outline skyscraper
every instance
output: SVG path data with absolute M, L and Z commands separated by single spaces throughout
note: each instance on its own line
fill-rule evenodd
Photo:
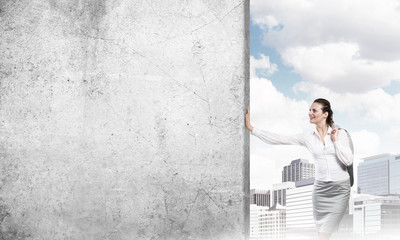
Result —
M 284 166 L 283 170 L 282 171 L 282 182 L 295 182 L 304 179 L 312 178 L 315 174 L 314 165 L 313 163 L 309 163 L 309 161 L 304 159 L 296 159 L 298 160 L 293 160 L 288 166 Z
M 390 154 L 392 153 L 387 153 L 364 158 L 364 162 L 359 163 L 358 168 L 358 193 L 384 196 L 387 195 L 396 195 L 400 194 L 400 155 Z

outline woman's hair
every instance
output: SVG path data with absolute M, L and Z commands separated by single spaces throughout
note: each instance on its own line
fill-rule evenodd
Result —
M 331 108 L 330 102 L 328 100 L 321 98 L 319 98 L 314 100 L 314 103 L 318 103 L 322 105 L 322 109 L 321 107 L 323 113 L 328 112 L 328 116 L 326 120 L 326 123 L 330 126 L 332 127 L 333 123 L 334 123 L 333 118 L 333 112 Z

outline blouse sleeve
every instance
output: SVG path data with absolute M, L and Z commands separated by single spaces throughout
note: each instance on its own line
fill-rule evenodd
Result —
M 342 163 L 346 166 L 348 166 L 352 164 L 353 163 L 353 159 L 354 157 L 352 151 L 350 147 L 350 141 L 348 136 L 347 133 L 342 130 L 339 131 L 338 140 L 334 142 L 334 146 L 335 148 L 336 154 L 341 163 Z
M 263 142 L 274 145 L 298 145 L 305 146 L 304 134 L 300 134 L 289 136 L 285 136 L 255 128 L 253 128 L 252 134 L 262 140 Z

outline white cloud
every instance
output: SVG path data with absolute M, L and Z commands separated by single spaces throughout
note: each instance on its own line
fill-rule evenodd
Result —
M 272 83 L 268 80 L 264 78 L 258 78 L 252 77 L 250 84 L 250 90 L 251 94 L 250 99 L 250 104 L 252 123 L 262 128 L 267 128 L 271 130 L 280 132 L 284 134 L 296 133 L 300 132 L 306 126 L 308 126 L 308 110 L 310 104 L 304 101 L 298 101 L 285 97 L 283 94 L 276 90 Z
M 256 77 L 256 70 L 261 70 L 261 74 L 264 75 L 268 75 L 272 74 L 278 70 L 277 65 L 270 62 L 269 56 L 266 56 L 262 54 L 260 59 L 257 59 L 252 56 L 250 56 L 250 76 L 252 77 Z
M 329 88 L 338 92 L 346 91 L 357 92 L 361 92 L 383 86 L 389 85 L 391 80 L 396 79 L 400 79 L 400 61 L 394 61 L 390 62 L 366 60 L 359 57 L 359 46 L 354 43 L 337 42 L 339 43 L 330 43 L 309 47 L 292 47 L 288 48 L 282 52 L 282 58 L 287 65 L 293 66 L 295 71 L 311 82 L 316 83 Z
M 268 155 L 264 154 L 260 155 L 259 154 L 251 153 L 250 157 L 251 161 L 250 168 L 251 179 L 250 184 L 251 188 L 262 189 L 269 189 L 271 184 L 269 183 L 279 181 L 279 173 L 275 164 L 275 161 L 268 160 Z M 252 140 L 253 141 L 254 137 Z
M 350 133 L 354 144 L 355 155 L 360 156 L 360 159 L 361 158 L 373 155 L 379 154 L 379 150 L 381 142 L 380 139 L 379 135 L 376 133 L 365 130 L 361 130 L 363 131 L 354 132 Z
M 253 21 L 257 24 L 261 26 L 261 28 L 262 28 L 266 30 L 274 30 L 279 26 L 279 22 L 278 21 L 274 16 L 270 15 L 266 15 L 262 17 L 254 18 Z
M 342 94 L 334 92 L 327 88 L 318 85 L 305 82 L 300 82 L 293 87 L 295 91 L 301 91 L 309 94 L 310 99 L 314 99 L 323 96 L 331 102 L 333 109 L 339 111 L 348 115 L 357 121 L 367 124 L 379 124 L 387 126 L 387 130 L 396 129 L 400 129 L 400 94 L 392 96 L 388 94 L 379 88 L 370 91 L 359 93 L 348 93 Z
M 251 98 L 250 102 L 251 122 L 254 127 L 279 133 L 289 135 L 299 133 L 312 126 L 308 122 L 308 113 L 309 103 L 302 101 L 297 101 L 286 97 L 276 89 L 268 79 L 252 77 L 250 85 Z M 306 158 L 312 161 L 312 157 L 306 148 L 297 146 L 272 146 L 262 142 L 252 135 L 251 142 L 251 170 L 251 188 L 266 188 L 266 184 L 276 183 L 281 181 L 281 171 L 283 166 L 290 164 L 291 161 L 298 158 Z
M 367 58 L 391 60 L 392 59 L 399 59 L 400 53 L 400 47 L 397 40 L 400 39 L 400 2 L 397 0 L 387 0 L 384 5 L 381 0 L 368 0 L 370 1 L 356 0 L 318 1 L 302 0 L 293 1 L 289 0 L 270 1 L 266 0 L 251 0 L 251 13 L 253 22 L 261 25 L 265 28 L 270 28 L 269 25 L 275 26 L 279 24 L 283 25 L 283 29 L 269 32 L 265 39 L 267 43 L 280 48 L 299 45 L 308 46 L 317 45 L 328 42 L 338 42 L 342 41 L 357 42 L 361 45 L 361 56 Z
M 391 80 L 400 80 L 400 45 L 398 41 L 400 37 L 400 2 L 396 0 L 388 0 L 382 5 L 382 1 L 376 0 L 365 1 L 359 0 L 316 1 L 302 0 L 294 1 L 284 0 L 276 1 L 254 0 L 251 3 L 251 14 L 253 23 L 257 24 L 267 31 L 264 37 L 265 44 L 276 48 L 283 56 L 287 64 L 294 67 L 296 71 L 306 79 L 341 92 L 370 90 L 378 87 L 387 86 Z

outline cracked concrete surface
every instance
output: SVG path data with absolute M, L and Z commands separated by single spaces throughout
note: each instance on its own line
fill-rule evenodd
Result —
M 6 0 L 0 2 L 0 180 L 0 239 L 200 239 L 245 239 L 248 231 L 249 175 L 248 133 L 244 127 L 244 116 L 249 97 L 248 74 L 248 0 L 147 1 L 105 0 L 16 1 Z

